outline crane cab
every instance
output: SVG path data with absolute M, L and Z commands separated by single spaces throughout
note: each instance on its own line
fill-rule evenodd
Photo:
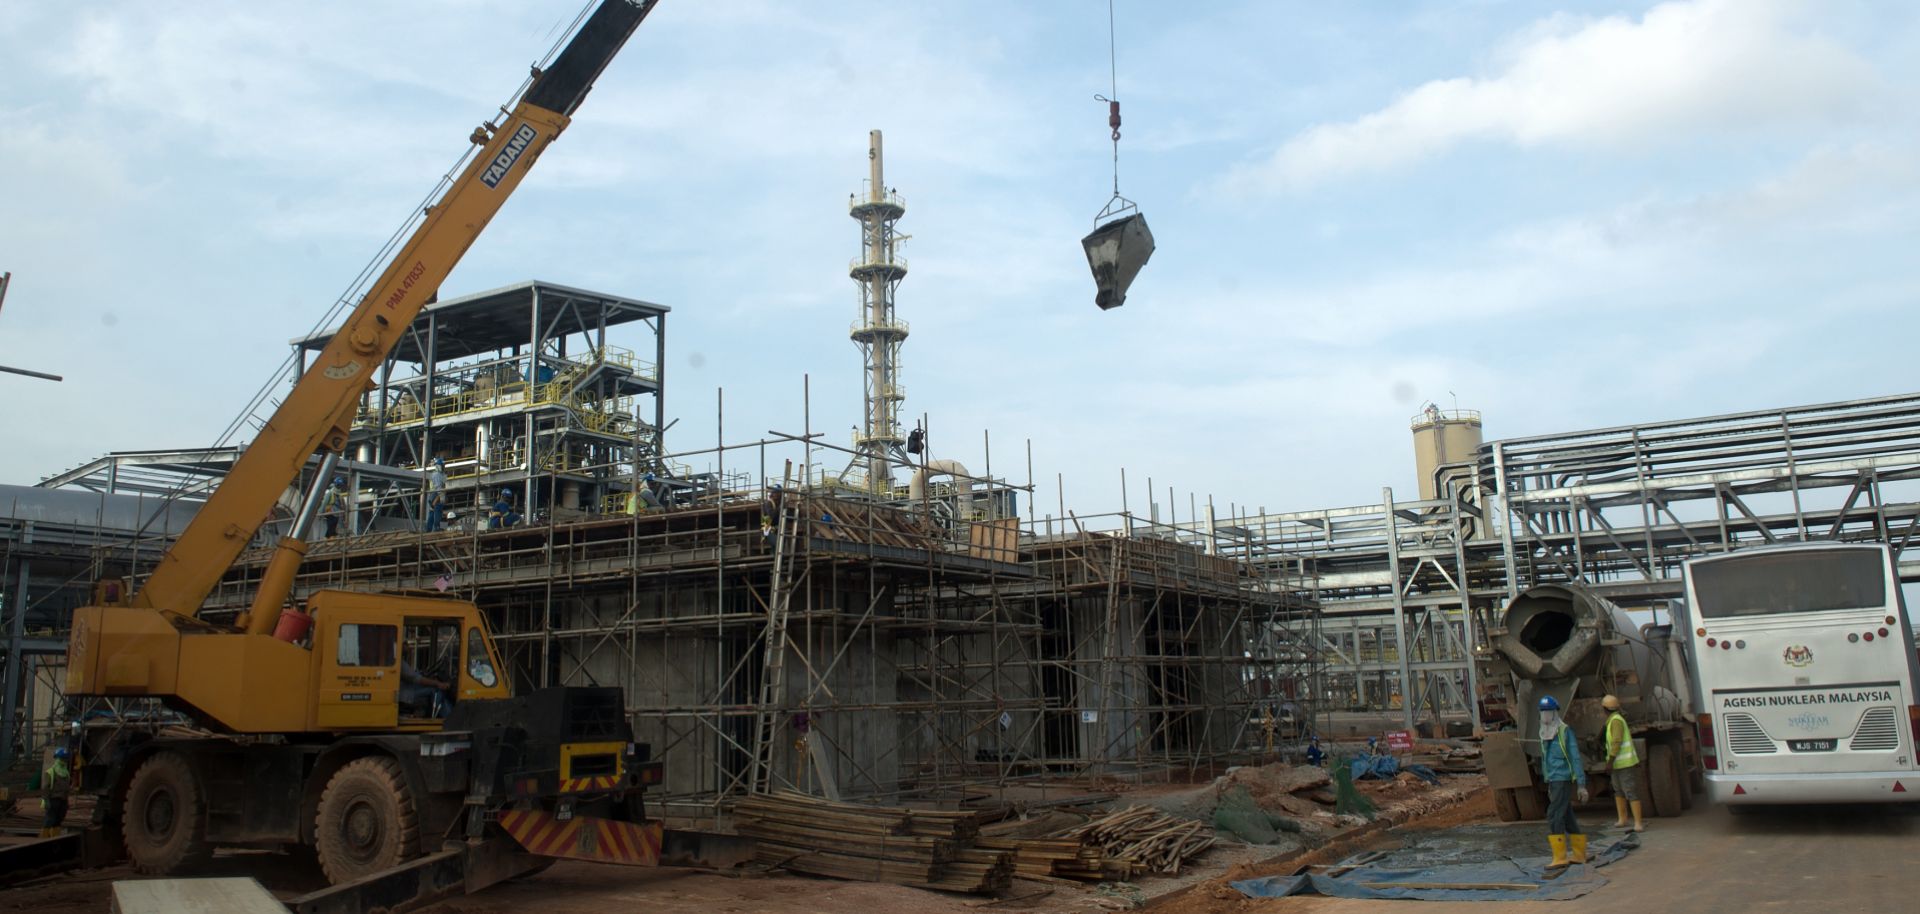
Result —
M 306 605 L 314 627 L 298 641 L 234 631 L 141 608 L 106 606 L 77 610 L 70 645 L 69 694 L 153 696 L 190 711 L 225 732 L 247 734 L 438 730 L 450 707 L 464 700 L 506 698 L 511 695 L 482 615 L 473 604 L 457 600 L 328 590 L 312 593 Z M 445 684 L 422 688 L 421 677 Z
M 453 705 L 464 700 L 510 696 L 482 616 L 472 604 L 460 601 L 322 590 L 308 602 L 315 623 L 310 642 L 314 667 L 311 730 L 328 731 L 371 729 L 436 730 Z

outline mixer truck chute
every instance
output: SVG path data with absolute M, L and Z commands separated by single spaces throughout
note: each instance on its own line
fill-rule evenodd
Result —
M 1690 806 L 1699 763 L 1697 740 L 1685 702 L 1685 675 L 1667 625 L 1636 626 L 1627 612 L 1590 590 L 1576 585 L 1544 585 L 1526 590 L 1510 601 L 1488 632 L 1491 651 L 1483 660 L 1490 718 L 1504 711 L 1510 728 L 1488 733 L 1484 751 L 1490 785 L 1495 789 L 1496 809 L 1504 822 L 1544 817 L 1544 786 L 1539 783 L 1538 701 L 1549 694 L 1559 702 L 1577 739 L 1596 795 L 1609 786 L 1603 742 L 1607 713 L 1600 707 L 1603 695 L 1616 694 L 1637 743 L 1645 743 L 1639 754 L 1655 814 L 1674 817 Z

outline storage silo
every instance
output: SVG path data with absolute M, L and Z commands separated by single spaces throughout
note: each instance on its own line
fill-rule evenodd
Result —
M 1470 464 L 1475 461 L 1483 439 L 1481 414 L 1472 410 L 1441 410 L 1431 404 L 1411 420 L 1420 495 L 1422 500 L 1436 499 L 1445 489 L 1442 479 L 1460 478 L 1470 480 L 1472 476 L 1471 465 L 1448 470 L 1445 477 L 1436 478 L 1440 468 L 1449 464 Z

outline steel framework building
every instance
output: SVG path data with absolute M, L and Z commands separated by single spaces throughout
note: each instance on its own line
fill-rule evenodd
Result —
M 1686 559 L 1764 543 L 1826 540 L 1887 543 L 1895 552 L 1903 581 L 1920 582 L 1920 552 L 1913 551 L 1920 522 L 1920 393 L 1491 441 L 1435 500 L 1401 501 L 1387 488 L 1378 504 L 1339 509 L 1235 517 L 1182 525 L 1181 536 L 1259 566 L 1276 585 L 1314 595 L 1322 606 L 1328 709 L 1391 713 L 1410 726 L 1422 715 L 1470 720 L 1476 688 L 1472 656 L 1484 642 L 1485 617 L 1522 589 L 1541 583 L 1576 581 L 1595 587 L 1618 604 L 1657 611 L 1679 594 L 1681 566 Z
M 516 513 L 528 516 L 586 517 L 626 509 L 642 473 L 659 469 L 661 428 L 664 424 L 663 360 L 667 306 L 540 281 L 530 281 L 430 304 L 411 325 L 380 370 L 376 387 L 365 395 L 350 434 L 347 456 L 359 465 L 416 471 L 399 479 L 361 479 L 353 462 L 345 470 L 358 509 L 350 516 L 352 532 L 415 528 L 426 514 L 421 475 L 437 458 L 444 462 L 449 480 L 445 498 L 450 514 L 470 523 L 504 492 L 512 497 Z M 295 340 L 298 371 L 332 336 L 331 330 Z M 610 339 L 637 326 L 643 335 L 623 347 Z

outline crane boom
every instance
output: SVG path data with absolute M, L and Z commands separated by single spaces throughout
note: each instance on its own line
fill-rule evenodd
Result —
M 315 453 L 343 451 L 358 400 L 399 339 L 544 150 L 564 129 L 599 75 L 658 0 L 603 0 L 548 68 L 538 73 L 502 123 L 476 132 L 473 140 L 485 144 L 441 197 L 346 319 L 131 600 L 132 605 L 192 616 L 252 539 L 273 505 Z

